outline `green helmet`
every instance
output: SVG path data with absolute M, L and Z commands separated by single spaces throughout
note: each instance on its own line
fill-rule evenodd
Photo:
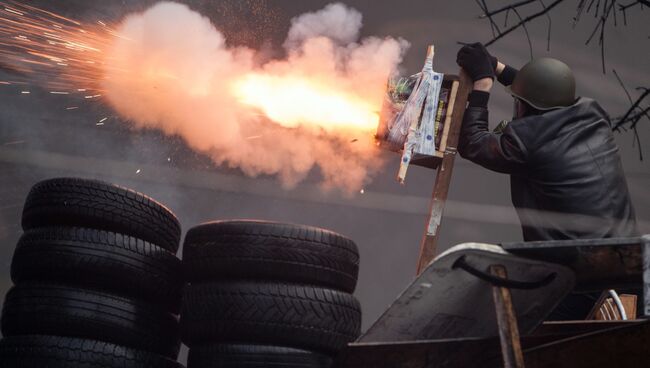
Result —
M 572 105 L 576 101 L 575 92 L 575 79 L 571 70 L 568 65 L 556 59 L 550 58 L 539 58 L 531 61 L 524 66 L 517 74 L 511 86 L 506 87 L 507 92 L 516 97 L 524 101 L 533 107 L 539 110 L 548 110 L 560 108 Z

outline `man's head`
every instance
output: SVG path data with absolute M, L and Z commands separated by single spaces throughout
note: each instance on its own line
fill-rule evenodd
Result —
M 566 64 L 558 60 L 550 58 L 541 58 L 533 60 L 524 66 L 517 74 L 511 86 L 506 87 L 508 93 L 514 96 L 516 101 L 515 105 L 515 116 L 519 117 L 523 116 L 569 106 L 575 103 L 575 79 L 571 70 Z

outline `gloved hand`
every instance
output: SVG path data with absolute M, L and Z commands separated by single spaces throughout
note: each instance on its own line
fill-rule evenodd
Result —
M 480 43 L 474 43 L 462 47 L 457 54 L 457 64 L 465 70 L 474 81 L 475 81 L 485 78 L 495 79 L 495 71 L 497 63 L 497 59 L 491 56 L 484 46 Z

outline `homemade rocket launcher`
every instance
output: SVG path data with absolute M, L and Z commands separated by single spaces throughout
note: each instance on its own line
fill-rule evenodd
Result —
M 422 72 L 408 77 L 397 77 L 389 79 L 380 117 L 380 121 L 377 133 L 377 138 L 383 148 L 397 152 L 401 152 L 402 156 L 398 177 L 399 182 L 404 183 L 408 167 L 411 164 L 432 168 L 437 168 L 442 159 L 449 143 L 450 131 L 453 124 L 454 110 L 457 102 L 460 80 L 458 76 L 440 73 L 433 71 L 434 46 L 429 46 L 424 67 Z
M 429 217 L 418 263 L 418 275 L 434 257 L 439 229 L 450 183 L 459 135 L 467 99 L 472 87 L 472 80 L 462 71 L 457 75 L 438 73 L 433 70 L 433 62 L 435 54 L 434 46 L 429 46 L 422 72 L 408 77 L 397 77 L 389 79 L 381 113 L 376 137 L 381 147 L 401 154 L 400 167 L 397 177 L 400 183 L 404 183 L 409 165 L 418 165 L 437 170 Z

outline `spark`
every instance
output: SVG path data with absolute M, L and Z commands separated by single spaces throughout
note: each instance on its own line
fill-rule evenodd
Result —
M 139 169 L 138 169 L 136 170 L 136 174 L 138 174 L 142 171 Z
M 21 94 L 29 94 L 32 92 L 28 91 L 21 91 Z
M 108 117 L 105 117 L 98 122 L 101 123 L 102 123 L 106 121 L 107 119 L 108 121 Z
M 96 123 L 97 126 L 101 126 L 106 125 L 104 123 L 100 122 Z
M 250 140 L 262 138 L 262 135 L 256 135 L 254 136 L 250 136 L 245 139 Z
M 15 10 L 5 7 L 4 10 L 11 13 L 21 16 L 24 16 L 24 13 L 18 12 L 20 11 Z
M 365 189 L 361 189 L 360 192 L 360 194 L 364 194 L 365 193 Z
M 19 140 L 15 141 L 12 141 L 4 143 L 3 145 L 7 146 L 8 145 L 15 145 L 25 143 L 25 141 L 23 140 Z
M 96 91 L 100 90 L 105 66 L 111 62 L 110 57 L 105 54 L 104 50 L 112 45 L 112 41 L 118 36 L 106 22 L 85 24 L 37 7 L 17 1 L 0 1 L 0 60 L 13 69 L 42 81 L 45 87 L 53 91 L 75 90 L 81 84 L 89 87 L 80 92 L 93 91 L 87 95 L 98 97 Z
M 0 81 L 0 85 L 11 85 L 11 83 L 9 82 L 4 81 Z
M 66 110 L 75 110 L 79 108 L 75 106 L 74 106 L 70 107 L 67 107 Z
M 61 95 L 68 95 L 69 93 L 70 92 L 58 91 L 51 91 L 50 94 Z

